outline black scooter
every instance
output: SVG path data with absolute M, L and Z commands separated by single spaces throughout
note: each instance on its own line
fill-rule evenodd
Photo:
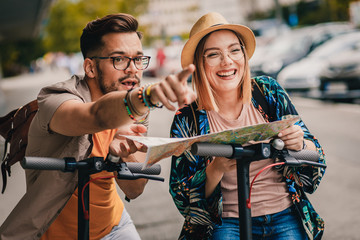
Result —
M 251 206 L 249 202 L 249 193 L 250 189 L 249 178 L 249 167 L 251 162 L 271 158 L 276 159 L 281 162 L 282 165 L 287 166 L 295 167 L 310 166 L 326 168 L 325 164 L 318 163 L 319 156 L 317 152 L 308 150 L 297 151 L 292 151 L 284 149 L 284 143 L 279 139 L 275 139 L 270 143 L 260 143 L 251 145 L 244 147 L 240 145 L 203 143 L 196 143 L 191 146 L 191 151 L 194 155 L 203 156 L 211 156 L 224 157 L 237 160 L 237 178 L 238 200 L 239 223 L 240 239 L 243 240 L 252 240 Z

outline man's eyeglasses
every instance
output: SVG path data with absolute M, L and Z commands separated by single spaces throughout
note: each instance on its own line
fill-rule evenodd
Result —
M 211 66 L 216 66 L 221 63 L 221 62 L 224 58 L 224 55 L 225 53 L 219 50 L 207 50 L 208 53 L 204 55 L 205 61 Z M 243 50 L 243 46 L 239 47 L 237 47 L 232 49 L 228 51 L 226 51 L 227 56 L 231 58 L 234 61 L 241 60 L 244 55 Z
M 138 70 L 143 70 L 147 68 L 149 64 L 151 56 L 139 56 L 132 58 L 124 56 L 108 57 L 101 57 L 93 56 L 95 57 L 90 57 L 90 59 L 112 59 L 113 63 L 113 67 L 118 70 L 123 71 L 121 70 L 126 70 L 129 66 L 131 61 L 133 61 L 135 66 Z

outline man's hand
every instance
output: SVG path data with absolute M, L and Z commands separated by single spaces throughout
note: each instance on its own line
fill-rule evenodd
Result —
M 147 151 L 147 147 L 139 143 L 125 138 L 119 135 L 130 135 L 141 136 L 142 134 L 147 132 L 147 128 L 143 125 L 139 124 L 132 124 L 130 125 L 124 126 L 118 129 L 117 133 L 116 133 L 112 142 L 110 145 L 110 153 L 115 156 L 118 156 L 122 158 L 127 158 L 129 155 L 134 153 L 138 151 L 142 152 L 146 152 Z
M 194 64 L 190 64 L 187 68 L 183 69 L 182 71 L 175 75 L 170 75 L 165 78 L 165 80 L 153 85 L 151 88 L 150 99 L 153 104 L 160 102 L 168 109 L 171 110 L 176 110 L 176 107 L 169 102 L 177 102 L 179 109 L 187 105 L 192 103 L 196 98 L 196 94 L 191 88 L 187 86 L 187 80 L 190 75 L 194 72 L 195 68 Z
M 147 128 L 141 124 L 132 124 L 119 128 L 110 146 L 110 153 L 116 156 L 120 156 L 123 162 L 144 162 L 146 154 L 142 153 L 147 151 L 147 147 L 139 143 L 126 139 L 119 135 L 130 135 L 141 136 L 142 134 L 147 132 Z M 143 191 L 148 180 L 146 179 L 126 180 L 115 178 L 117 183 L 120 188 L 125 194 L 129 199 L 134 199 L 140 195 L 141 195 Z
M 304 139 L 304 133 L 300 126 L 298 125 L 293 125 L 288 128 L 281 131 L 278 135 L 278 136 L 284 143 L 286 148 L 290 150 L 292 150 L 299 151 L 303 149 Z

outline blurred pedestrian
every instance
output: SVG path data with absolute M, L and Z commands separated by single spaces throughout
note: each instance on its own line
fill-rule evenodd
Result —
M 157 77 L 163 77 L 165 74 L 164 70 L 165 65 L 166 57 L 164 50 L 162 47 L 159 47 L 157 50 L 156 61 L 157 59 L 157 68 L 156 73 Z

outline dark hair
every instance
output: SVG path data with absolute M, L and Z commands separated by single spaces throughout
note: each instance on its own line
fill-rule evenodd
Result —
M 140 40 L 142 38 L 142 34 L 138 31 L 137 32 L 138 27 L 138 23 L 136 19 L 131 15 L 123 13 L 117 14 L 111 14 L 99 19 L 89 22 L 83 30 L 80 40 L 80 46 L 82 54 L 84 58 L 89 57 L 88 54 L 102 47 L 104 43 L 102 41 L 102 37 L 107 34 L 115 32 L 122 33 L 136 32 Z

